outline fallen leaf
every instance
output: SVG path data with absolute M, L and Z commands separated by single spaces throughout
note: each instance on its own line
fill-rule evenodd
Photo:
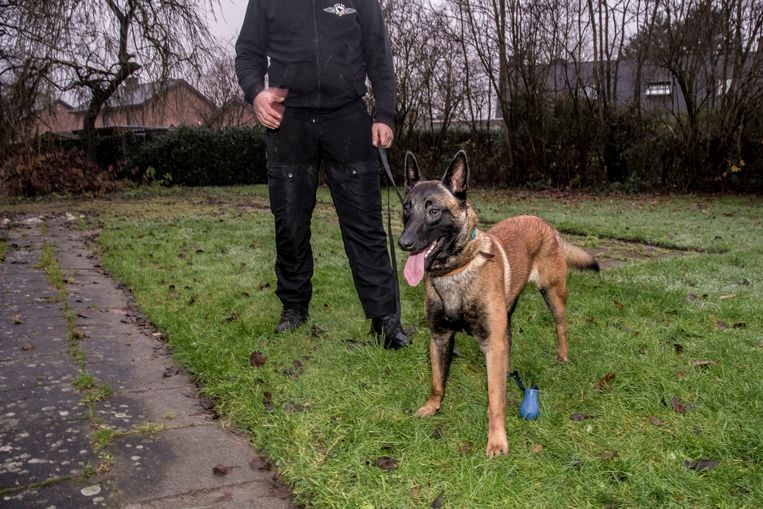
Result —
M 611 390 L 614 388 L 613 383 L 615 379 L 615 372 L 608 372 L 593 386 L 597 391 L 602 392 L 605 388 L 609 388 Z
M 728 325 L 723 321 L 721 320 L 717 320 L 716 323 L 718 330 L 723 331 L 727 329 L 728 329 Z
M 675 412 L 680 413 L 682 414 L 686 412 L 686 408 L 682 401 L 678 398 L 672 398 L 671 403 L 671 405 Z
M 443 490 L 436 498 L 432 503 L 431 506 L 432 509 L 441 509 L 443 505 L 444 499 L 444 492 Z
M 659 426 L 657 427 L 664 425 L 664 422 L 662 421 L 658 418 L 654 416 L 650 416 L 649 421 L 655 426 Z
M 735 322 L 732 326 L 732 327 L 737 329 L 742 328 L 746 328 L 747 324 L 744 322 Z
M 621 311 L 625 308 L 624 304 L 623 304 L 616 300 L 614 300 L 613 303 L 616 308 Z
M 284 412 L 288 414 L 297 413 L 301 413 L 309 410 L 309 405 L 305 404 L 300 404 L 288 401 L 283 405 Z
M 22 323 L 22 319 L 20 314 L 15 314 L 13 317 L 13 323 L 14 325 L 18 325 Z
M 327 331 L 325 328 L 317 324 L 313 324 L 311 328 L 311 336 L 314 337 L 318 337 L 326 333 Z
M 727 294 L 729 295 L 724 295 L 720 296 L 720 300 L 727 300 L 734 299 L 738 296 L 735 294 Z
M 466 455 L 471 452 L 473 448 L 473 444 L 469 442 L 465 442 L 459 446 L 459 453 L 462 455 Z
M 228 315 L 222 319 L 221 323 L 230 323 L 239 319 L 239 315 L 235 312 Z
M 687 295 L 687 299 L 691 302 L 693 302 L 697 300 L 697 296 L 695 293 L 691 292 Z
M 438 427 L 437 427 L 431 432 L 430 436 L 432 439 L 439 440 L 443 438 L 443 432 L 442 428 Z
M 579 413 L 575 413 L 570 416 L 570 419 L 574 421 L 581 421 L 596 418 L 593 416 Z
M 268 391 L 267 391 L 263 393 L 263 404 L 267 412 L 273 411 L 274 408 L 272 402 L 272 395 L 273 394 Z
M 690 362 L 690 366 L 696 368 L 698 367 L 703 368 L 717 365 L 718 363 L 716 361 L 708 360 L 691 360 Z
M 751 285 L 751 281 L 750 280 L 745 278 L 737 283 L 738 284 L 743 286 L 747 286 Z
M 164 370 L 163 375 L 164 378 L 168 378 L 179 374 L 180 370 L 176 367 L 170 366 L 172 367 L 168 367 Z
M 27 344 L 22 344 L 20 347 L 22 351 L 28 351 L 35 350 L 36 348 L 36 346 L 32 344 L 26 343 Z
M 259 291 L 270 288 L 271 286 L 269 282 L 261 282 L 256 285 L 256 290 Z
M 647 351 L 646 348 L 647 347 L 642 346 L 639 348 L 639 352 L 641 355 L 645 355 Z
M 250 461 L 249 466 L 251 470 L 256 471 L 261 470 L 268 471 L 272 469 L 272 464 L 263 458 L 259 456 L 257 456 Z
M 684 349 L 683 345 L 679 344 L 680 343 L 676 343 L 673 345 L 675 350 L 676 354 L 680 354 L 679 355 L 683 353 Z
M 540 444 L 534 444 L 532 448 L 532 452 L 536 454 L 540 454 L 544 450 L 544 446 Z
M 599 454 L 599 457 L 604 460 L 610 460 L 619 457 L 619 456 L 618 452 L 613 450 L 614 451 L 605 451 Z
M 216 464 L 213 468 L 213 473 L 216 475 L 220 476 L 224 476 L 228 474 L 232 469 L 232 467 L 221 464 Z
M 395 470 L 398 466 L 398 462 L 396 459 L 389 456 L 382 456 L 373 461 L 376 466 L 383 470 Z
M 260 367 L 264 365 L 267 361 L 267 357 L 263 352 L 259 351 L 253 351 L 250 356 L 250 365 L 253 367 Z
M 215 405 L 214 404 L 209 398 L 205 396 L 201 396 L 200 401 L 200 405 L 206 410 L 211 410 L 213 409 Z
M 684 379 L 687 373 L 686 372 L 681 370 L 681 371 L 676 372 L 676 377 L 679 379 Z
M 719 460 L 703 459 L 702 460 L 692 461 L 687 460 L 683 462 L 684 466 L 689 469 L 697 471 L 711 470 L 715 468 L 719 464 Z

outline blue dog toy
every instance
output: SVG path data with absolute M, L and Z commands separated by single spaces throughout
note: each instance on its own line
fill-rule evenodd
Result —
M 524 391 L 524 397 L 519 409 L 519 413 L 522 418 L 526 420 L 536 420 L 539 416 L 539 391 L 537 385 L 534 385 L 530 388 L 526 388 L 522 382 L 519 373 L 515 369 L 511 374 L 520 390 Z

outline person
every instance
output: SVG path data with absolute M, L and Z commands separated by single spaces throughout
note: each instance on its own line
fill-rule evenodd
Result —
M 322 163 L 326 173 L 354 283 L 366 317 L 371 319 L 371 332 L 383 338 L 384 347 L 395 349 L 409 345 L 409 338 L 400 325 L 396 281 L 390 265 L 381 213 L 380 172 L 375 146 L 389 147 L 393 140 L 395 81 L 391 52 L 378 0 L 328 0 L 249 0 L 242 28 L 236 43 L 236 73 L 247 102 L 252 103 L 258 120 L 267 128 L 267 169 L 270 204 L 275 221 L 277 294 L 284 308 L 275 332 L 294 330 L 308 319 L 314 263 L 310 243 L 310 221 L 316 201 L 317 175 Z M 365 100 L 367 76 L 372 86 L 376 106 L 373 118 L 369 115 Z

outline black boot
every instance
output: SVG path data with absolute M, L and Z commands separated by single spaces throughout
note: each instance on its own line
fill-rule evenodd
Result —
M 377 336 L 382 336 L 384 348 L 389 349 L 399 349 L 407 346 L 411 343 L 408 336 L 401 326 L 399 317 L 396 312 L 395 314 L 385 315 L 378 317 L 372 319 L 371 328 L 371 333 Z
M 299 309 L 291 308 L 284 308 L 279 322 L 275 329 L 275 333 L 282 333 L 294 330 L 303 324 L 307 320 L 308 312 Z

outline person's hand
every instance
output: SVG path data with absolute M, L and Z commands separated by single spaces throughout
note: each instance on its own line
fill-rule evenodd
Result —
M 389 148 L 392 144 L 394 136 L 393 130 L 386 124 L 378 122 L 374 122 L 372 125 L 372 143 L 374 147 L 378 147 Z
M 288 93 L 288 89 L 270 88 L 261 91 L 255 98 L 253 103 L 254 109 L 257 119 L 261 124 L 270 129 L 277 129 L 280 125 L 285 108 L 283 103 Z

